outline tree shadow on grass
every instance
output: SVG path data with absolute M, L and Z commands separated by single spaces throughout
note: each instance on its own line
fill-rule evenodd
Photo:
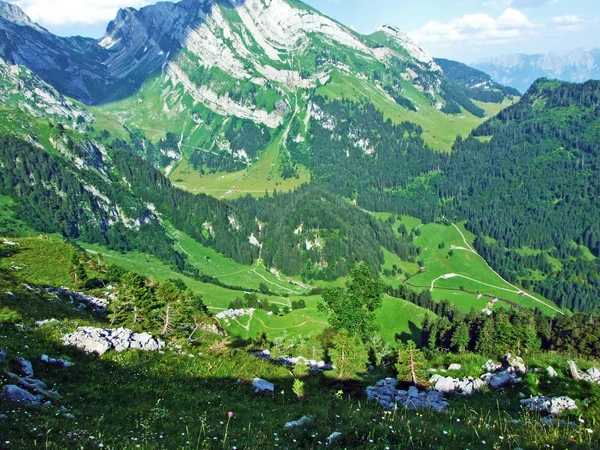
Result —
M 409 321 L 409 332 L 396 333 L 395 336 L 396 341 L 406 342 L 410 340 L 414 341 L 417 345 L 421 345 L 421 330 L 413 321 Z

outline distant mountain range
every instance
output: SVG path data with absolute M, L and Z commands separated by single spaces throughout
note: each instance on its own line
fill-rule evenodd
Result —
M 530 55 L 522 54 L 507 55 L 479 61 L 471 66 L 488 74 L 497 82 L 516 88 L 522 92 L 526 91 L 536 79 L 543 77 L 557 79 L 570 82 L 582 82 L 592 79 L 600 79 L 600 49 L 596 48 L 592 50 L 579 50 L 563 54 L 552 53 L 546 54 L 534 54 Z

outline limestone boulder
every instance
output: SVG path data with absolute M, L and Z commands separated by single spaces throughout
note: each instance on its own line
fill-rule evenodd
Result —
M 6 385 L 3 389 L 2 394 L 2 398 L 8 401 L 25 405 L 41 405 L 41 396 L 32 394 L 26 390 L 16 385 Z

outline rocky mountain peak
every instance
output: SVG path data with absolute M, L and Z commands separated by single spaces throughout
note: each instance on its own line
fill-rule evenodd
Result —
M 31 27 L 41 31 L 43 28 L 33 22 L 23 11 L 19 6 L 1 1 L 0 2 L 0 17 L 8 21 L 17 25 Z
M 423 63 L 430 66 L 431 70 L 440 71 L 441 73 L 441 68 L 436 64 L 432 56 L 428 53 L 405 33 L 398 28 L 391 25 L 387 24 L 380 27 L 378 31 L 382 31 L 392 38 L 398 44 L 406 49 L 410 56 Z

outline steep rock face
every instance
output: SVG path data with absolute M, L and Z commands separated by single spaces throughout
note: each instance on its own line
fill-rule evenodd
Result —
M 497 81 L 503 84 L 515 87 L 522 92 L 526 91 L 536 79 L 544 77 L 558 79 L 571 82 L 582 82 L 592 79 L 600 79 L 600 48 L 588 51 L 580 50 L 564 54 L 555 54 L 557 53 L 528 55 L 522 54 L 508 55 L 492 59 L 479 61 L 473 64 L 474 67 L 489 74 Z
M 105 56 L 103 49 L 96 44 L 95 40 L 78 37 L 68 38 L 57 37 L 46 30 L 30 21 L 28 17 L 15 5 L 0 2 L 0 57 L 11 63 L 26 66 L 42 78 L 57 88 L 64 94 L 88 102 L 92 101 L 98 89 L 102 90 L 106 73 L 101 63 Z
M 93 118 L 89 112 L 73 103 L 62 95 L 54 88 L 42 80 L 25 67 L 9 64 L 0 58 L 0 101 L 6 106 L 12 107 L 22 111 L 26 111 L 36 117 L 42 119 L 53 117 L 73 122 L 74 127 L 81 123 L 93 122 Z
M 197 59 L 196 64 L 207 68 L 216 67 L 235 79 L 249 80 L 260 86 L 270 81 L 294 88 L 313 87 L 317 79 L 323 79 L 323 72 L 304 81 L 297 70 L 290 70 L 291 53 L 306 49 L 315 35 L 327 45 L 343 47 L 366 59 L 386 61 L 395 53 L 389 49 L 371 48 L 357 34 L 312 9 L 293 6 L 285 0 L 185 0 L 178 3 L 163 2 L 136 10 L 132 8 L 122 9 L 108 26 L 105 36 L 99 41 L 77 37 L 65 38 L 55 36 L 31 21 L 17 6 L 0 1 L 0 55 L 9 62 L 26 66 L 64 93 L 87 103 L 102 103 L 124 97 L 134 92 L 152 75 L 160 74 L 168 62 L 175 60 L 180 52 L 190 53 Z M 435 71 L 441 71 L 431 57 L 403 33 L 392 27 L 383 27 L 416 61 Z

